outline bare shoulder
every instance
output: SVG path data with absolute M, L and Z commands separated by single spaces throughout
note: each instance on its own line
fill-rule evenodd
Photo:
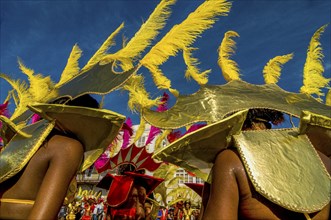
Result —
M 218 154 L 216 157 L 213 170 L 214 169 L 229 169 L 235 172 L 242 168 L 243 166 L 240 158 L 235 150 L 231 149 L 226 149 Z
M 331 175 L 331 158 L 330 158 L 324 154 L 319 151 L 317 151 L 319 156 L 327 170 L 330 175 Z
M 49 141 L 46 148 L 48 148 L 49 153 L 56 157 L 60 157 L 64 159 L 79 159 L 82 157 L 83 153 L 84 152 L 82 143 L 77 140 L 76 139 L 60 135 L 54 135 Z

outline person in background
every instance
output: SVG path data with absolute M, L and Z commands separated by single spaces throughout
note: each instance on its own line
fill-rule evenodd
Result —
M 191 202 L 189 201 L 185 201 L 184 203 L 183 214 L 183 218 L 181 219 L 186 220 L 192 220 L 193 216 L 193 209 L 191 207 Z
M 153 220 L 153 218 L 151 214 L 151 213 L 153 206 L 152 202 L 149 200 L 147 198 L 144 204 L 145 215 L 145 219 L 148 220 Z
M 167 211 L 166 207 L 162 206 L 160 206 L 157 217 L 157 220 L 166 220 L 167 218 Z

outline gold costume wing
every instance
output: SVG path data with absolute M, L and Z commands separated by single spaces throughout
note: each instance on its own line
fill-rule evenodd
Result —
M 275 84 L 257 85 L 250 84 L 246 82 L 238 80 L 234 80 L 224 85 L 208 85 L 201 87 L 199 91 L 191 95 L 179 96 L 175 105 L 166 111 L 162 112 L 158 112 L 148 109 L 143 109 L 143 116 L 146 121 L 156 127 L 167 129 L 173 129 L 178 128 L 202 121 L 209 122 L 215 122 L 221 120 L 226 116 L 231 113 L 246 109 L 261 108 L 272 109 L 287 113 L 300 118 L 301 111 L 306 110 L 321 115 L 331 117 L 331 107 L 323 104 L 319 102 L 309 95 L 297 93 L 288 92 L 282 89 Z

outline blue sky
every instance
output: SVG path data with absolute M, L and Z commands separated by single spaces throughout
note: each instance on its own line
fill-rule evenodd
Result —
M 160 1 L 148 0 L 94 1 L 90 0 L 78 1 L 53 1 L 1 0 L 0 59 L 0 72 L 5 73 L 14 78 L 22 78 L 23 74 L 18 70 L 17 57 L 21 58 L 26 66 L 44 75 L 51 75 L 53 80 L 57 81 L 65 65 L 73 45 L 77 43 L 83 51 L 83 55 L 80 61 L 80 68 L 84 65 L 105 40 L 121 23 L 125 21 L 125 28 L 118 36 L 116 46 L 109 51 L 115 52 L 122 44 L 122 35 L 128 38 L 132 37 Z M 235 39 L 237 46 L 236 54 L 232 57 L 238 64 L 242 75 L 242 79 L 250 83 L 263 84 L 262 70 L 266 63 L 273 57 L 294 52 L 294 58 L 284 65 L 281 78 L 278 85 L 284 89 L 297 93 L 302 84 L 302 73 L 309 41 L 316 30 L 325 24 L 329 24 L 331 16 L 331 4 L 329 0 L 234 0 L 231 11 L 227 17 L 220 17 L 213 27 L 205 32 L 193 45 L 200 49 L 193 54 L 200 62 L 199 68 L 203 70 L 212 69 L 209 79 L 209 84 L 221 84 L 225 83 L 217 62 L 217 49 L 226 31 L 233 30 L 239 33 L 240 37 Z M 189 94 L 199 90 L 198 85 L 193 81 L 187 81 L 184 77 L 185 66 L 183 64 L 182 55 L 180 52 L 176 57 L 172 57 L 161 67 L 166 76 L 172 80 L 172 85 L 183 94 Z M 201 0 L 177 0 L 176 4 L 172 6 L 172 13 L 164 29 L 156 40 L 161 38 L 172 26 L 182 21 L 204 1 Z M 106 96 L 105 107 L 109 109 L 131 117 L 134 123 L 139 123 L 139 115 L 131 113 L 127 106 L 128 93 L 118 91 Z M 321 38 L 324 55 L 325 76 L 331 77 L 330 38 L 330 24 Z M 151 76 L 146 69 L 141 68 L 139 72 L 145 76 L 146 80 L 145 85 L 152 97 L 160 96 L 165 92 L 156 90 L 151 80 Z M 10 87 L 6 82 L 0 79 L 0 102 L 4 100 Z

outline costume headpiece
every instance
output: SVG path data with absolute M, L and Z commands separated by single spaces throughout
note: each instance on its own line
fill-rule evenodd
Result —
M 19 60 L 19 66 L 23 73 L 27 75 L 29 80 L 29 86 L 24 82 L 16 81 L 1 73 L 1 77 L 9 82 L 14 90 L 11 94 L 16 106 L 15 111 L 10 118 L 0 117 L 3 124 L 1 138 L 12 137 L 9 143 L 5 142 L 5 148 L 1 152 L 0 163 L 1 171 L 0 176 L 2 181 L 6 180 L 21 170 L 41 145 L 43 141 L 56 124 L 65 129 L 71 129 L 72 124 L 66 122 L 71 115 L 77 113 L 76 108 L 50 105 L 49 103 L 63 97 L 73 99 L 84 94 L 106 94 L 122 86 L 130 92 L 129 106 L 133 108 L 137 106 L 149 107 L 155 105 L 157 101 L 147 99 L 146 91 L 140 90 L 139 86 L 142 82 L 142 77 L 134 73 L 143 65 L 151 71 L 159 88 L 166 88 L 171 89 L 170 81 L 164 77 L 158 67 L 166 61 L 169 57 L 177 54 L 178 50 L 186 50 L 195 40 L 197 36 L 210 27 L 220 15 L 225 15 L 229 12 L 231 4 L 224 0 L 206 1 L 183 22 L 173 27 L 169 33 L 165 36 L 139 61 L 139 65 L 134 67 L 135 63 L 141 56 L 143 51 L 151 45 L 152 41 L 165 25 L 165 21 L 170 14 L 169 8 L 176 0 L 162 0 L 148 19 L 130 41 L 120 50 L 111 54 L 107 52 L 115 37 L 124 26 L 123 23 L 110 35 L 99 49 L 81 70 L 77 65 L 82 52 L 76 44 L 73 48 L 66 66 L 58 83 L 53 83 L 50 78 L 34 74 L 34 71 L 28 68 Z M 112 124 L 111 128 L 104 127 L 100 129 L 107 129 L 109 136 L 101 136 L 102 140 L 95 141 L 92 145 L 93 150 L 85 152 L 84 163 L 81 170 L 85 169 L 91 165 L 115 136 L 125 117 L 112 112 L 99 112 L 95 110 L 80 108 L 79 113 L 86 119 L 84 124 L 77 124 L 76 126 L 90 127 L 90 122 L 101 116 L 104 124 Z M 28 126 L 28 121 L 34 111 L 46 119 Z M 17 143 L 30 142 L 23 148 L 18 148 Z M 120 66 L 123 71 L 119 72 L 114 71 L 114 65 Z M 85 144 L 92 142 L 87 140 L 80 140 Z M 12 157 L 15 153 L 25 156 Z
M 109 158 L 107 162 L 97 167 L 98 172 L 102 172 L 107 170 L 111 170 L 118 169 L 118 175 L 112 175 L 111 173 L 107 173 L 105 177 L 97 184 L 97 187 L 103 188 L 109 190 L 107 198 L 108 205 L 112 207 L 117 207 L 123 204 L 127 200 L 131 190 L 133 186 L 143 186 L 146 190 L 146 196 L 148 196 L 164 179 L 153 177 L 154 176 L 145 175 L 145 170 L 154 171 L 163 163 L 157 162 L 152 158 L 152 153 L 148 153 L 146 149 L 147 145 L 151 140 L 147 140 L 146 144 L 142 147 L 137 147 L 134 143 L 127 147 L 122 148 L 130 141 L 123 138 L 123 145 L 120 151 L 113 157 Z M 127 130 L 131 130 L 130 125 L 124 126 Z M 123 137 L 126 133 L 124 129 Z M 152 128 L 149 133 L 152 134 Z M 128 136 L 129 140 L 132 136 Z
M 317 154 L 315 148 L 330 157 L 330 151 L 329 144 L 315 142 L 311 143 L 306 134 L 323 135 L 324 140 L 331 141 L 331 107 L 321 103 L 321 87 L 327 87 L 331 79 L 323 78 L 321 64 L 321 48 L 318 39 L 326 26 L 322 26 L 313 36 L 308 50 L 306 63 L 304 69 L 304 84 L 301 88 L 301 93 L 287 92 L 276 85 L 280 74 L 281 66 L 291 59 L 293 55 L 280 56 L 270 60 L 264 69 L 265 85 L 253 85 L 241 80 L 238 65 L 228 57 L 234 52 L 233 47 L 235 43 L 231 38 L 239 35 L 232 31 L 226 33 L 219 50 L 219 64 L 226 80 L 231 81 L 224 85 L 202 85 L 199 91 L 191 95 L 178 96 L 176 104 L 168 110 L 163 112 L 158 112 L 148 109 L 143 109 L 143 118 L 152 125 L 164 129 L 175 129 L 198 122 L 208 122 L 208 125 L 177 140 L 154 153 L 154 158 L 180 166 L 194 173 L 206 181 L 210 181 L 208 175 L 216 155 L 222 150 L 232 146 L 237 148 L 252 183 L 257 191 L 271 201 L 290 210 L 298 212 L 309 213 L 321 210 L 330 200 L 330 177 Z M 286 113 L 292 116 L 300 118 L 300 128 L 255 131 L 241 131 L 249 109 L 268 109 Z M 277 190 L 274 186 L 280 186 L 286 182 L 286 190 Z M 273 162 L 275 157 L 282 158 L 281 166 L 277 166 L 277 162 Z M 307 190 L 317 179 L 320 184 L 314 184 L 314 191 Z M 268 171 L 257 164 L 270 164 Z M 298 186 L 297 181 L 298 177 L 302 180 Z M 263 175 L 269 172 L 272 176 Z M 311 177 L 311 172 L 317 175 Z M 253 163 L 257 159 L 260 163 Z M 316 98 L 311 96 L 316 94 Z

